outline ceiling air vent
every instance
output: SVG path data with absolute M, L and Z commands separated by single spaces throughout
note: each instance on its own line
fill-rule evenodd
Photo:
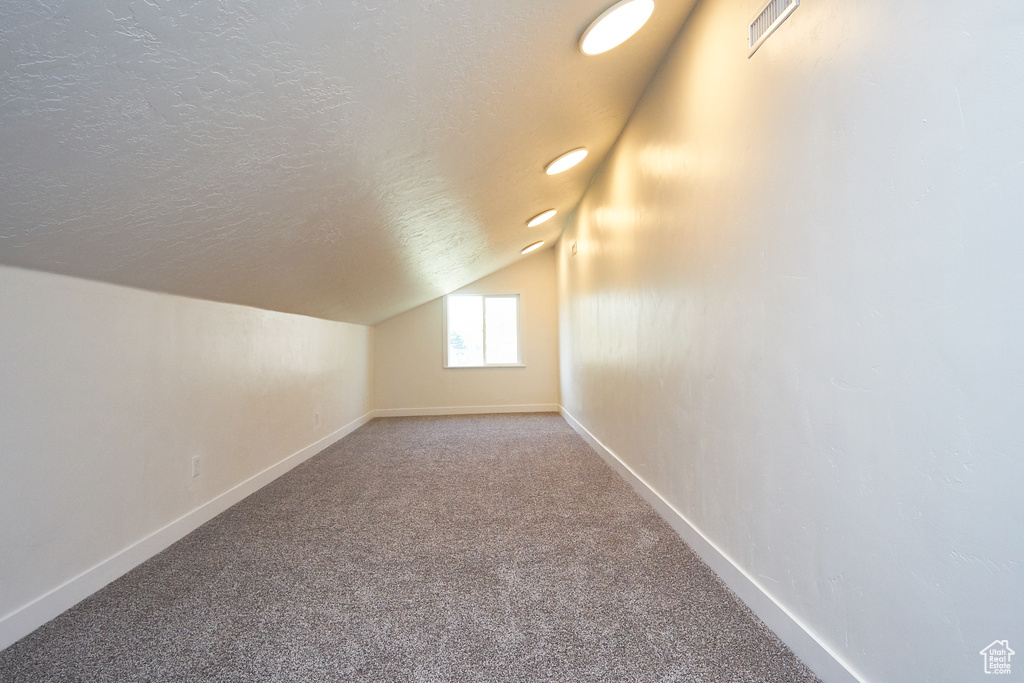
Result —
M 748 58 L 753 55 L 763 43 L 799 5 L 799 0 L 770 0 L 749 25 L 749 51 Z

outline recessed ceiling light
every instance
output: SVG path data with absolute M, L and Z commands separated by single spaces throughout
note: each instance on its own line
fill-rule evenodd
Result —
M 562 155 L 548 164 L 545 170 L 548 175 L 555 175 L 571 168 L 581 162 L 587 156 L 588 152 L 585 148 L 577 148 Z
M 546 243 L 543 241 L 538 241 L 522 249 L 521 253 L 525 255 L 542 247 Z
M 643 26 L 654 11 L 654 0 L 620 0 L 600 15 L 584 32 L 579 43 L 581 51 L 588 55 L 600 54 L 617 46 L 629 38 Z
M 543 223 L 553 217 L 557 213 L 557 209 L 549 209 L 531 218 L 527 223 L 527 227 L 534 227 Z

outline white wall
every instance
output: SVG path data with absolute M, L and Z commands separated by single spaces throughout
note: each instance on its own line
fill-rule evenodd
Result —
M 366 420 L 372 404 L 371 328 L 136 290 L 49 274 L 0 267 L 0 589 L 0 648 L 7 645 Z M 200 456 L 201 476 L 190 477 L 190 460 Z
M 514 264 L 456 291 L 460 293 L 520 293 L 523 368 L 442 368 L 443 341 L 442 322 L 443 299 L 438 298 L 377 325 L 374 332 L 375 404 L 377 415 L 420 414 L 441 414 L 463 412 L 558 410 L 558 321 L 554 250 L 546 249 L 524 257 Z
M 969 4 L 915 0 L 806 1 L 752 59 L 746 58 L 745 28 L 762 1 L 701 2 L 559 244 L 562 403 L 567 411 L 866 681 L 961 681 L 983 676 L 980 650 L 998 637 L 1024 653 L 1024 505 L 1024 266 L 1024 78 L 1024 4 L 1011 0 Z

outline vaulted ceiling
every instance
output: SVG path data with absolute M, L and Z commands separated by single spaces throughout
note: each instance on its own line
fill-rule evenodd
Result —
M 611 0 L 95 0 L 38 0 L 0 4 L 0 263 L 196 297 L 351 322 L 373 324 L 508 265 L 535 239 L 555 240 L 692 7 L 693 0 L 661 0 L 641 33 L 602 56 L 584 56 L 576 46 L 582 31 Z M 563 152 L 583 145 L 592 153 L 579 167 L 557 176 L 545 176 L 544 165 Z M 560 214 L 540 227 L 526 228 L 526 219 L 552 206 Z

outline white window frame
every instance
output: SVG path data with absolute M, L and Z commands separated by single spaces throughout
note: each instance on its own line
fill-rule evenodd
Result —
M 514 368 L 519 367 L 526 367 L 523 353 L 522 320 L 522 302 L 521 295 L 517 293 L 493 293 L 459 292 L 443 296 L 442 355 L 442 367 L 448 369 Z M 486 363 L 486 315 L 482 315 L 484 347 L 483 356 L 485 362 L 481 365 L 449 365 L 448 353 L 449 349 L 448 320 L 448 301 L 450 297 L 459 297 L 462 296 L 474 296 L 481 297 L 481 306 L 485 307 L 487 298 L 514 298 L 516 303 L 517 355 L 519 359 L 517 363 Z

